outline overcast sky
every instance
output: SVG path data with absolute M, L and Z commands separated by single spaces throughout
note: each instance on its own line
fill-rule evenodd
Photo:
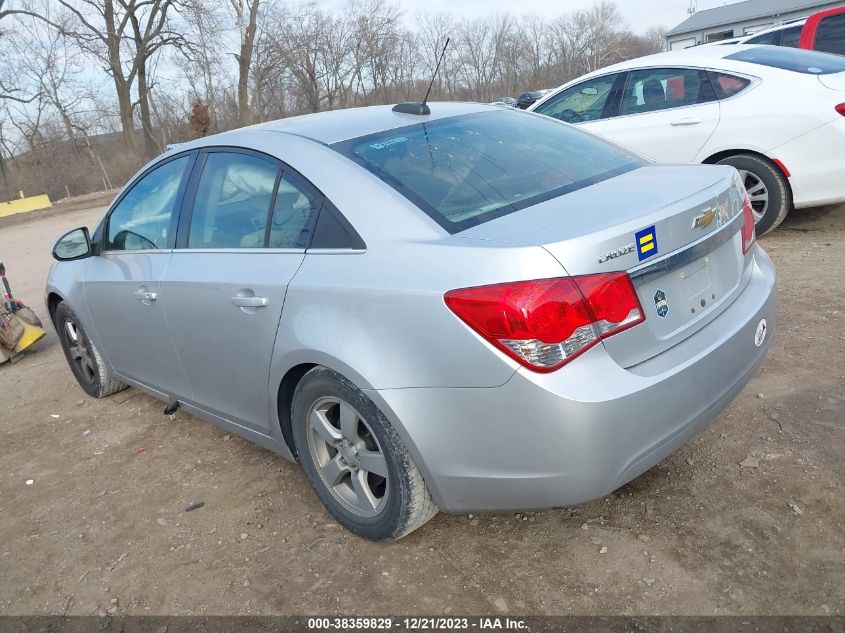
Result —
M 472 17 L 476 17 L 498 12 L 520 15 L 533 13 L 546 17 L 554 17 L 572 10 L 590 7 L 594 0 L 434 0 L 399 0 L 400 5 L 405 12 L 414 13 L 418 11 L 445 12 Z M 615 0 L 625 21 L 635 32 L 640 32 L 652 26 L 662 25 L 670 29 L 683 21 L 688 15 L 689 0 Z M 733 0 L 698 0 L 698 10 L 706 9 L 733 3 Z M 345 3 L 341 0 L 330 0 L 329 4 L 341 6 Z

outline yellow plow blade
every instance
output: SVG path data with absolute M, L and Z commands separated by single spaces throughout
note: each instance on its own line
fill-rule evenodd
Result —
M 46 331 L 41 328 L 31 324 L 16 316 L 14 317 L 24 328 L 24 333 L 18 342 L 14 349 L 14 352 L 19 353 L 27 349 L 46 335 Z

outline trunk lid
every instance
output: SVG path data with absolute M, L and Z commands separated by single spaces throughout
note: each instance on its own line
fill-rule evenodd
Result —
M 550 252 L 571 276 L 625 270 L 630 274 L 646 316 L 644 323 L 606 339 L 603 345 L 622 367 L 630 367 L 651 358 L 687 338 L 721 313 L 741 291 L 749 258 L 742 254 L 741 236 L 743 191 L 739 187 L 734 168 L 725 166 L 673 166 L 651 165 L 483 224 L 461 233 L 461 237 L 522 245 L 540 245 Z

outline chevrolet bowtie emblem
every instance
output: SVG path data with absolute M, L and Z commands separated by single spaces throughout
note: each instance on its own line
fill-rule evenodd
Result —
M 703 228 L 709 225 L 715 219 L 716 215 L 712 209 L 709 209 L 702 214 L 694 218 L 692 228 Z

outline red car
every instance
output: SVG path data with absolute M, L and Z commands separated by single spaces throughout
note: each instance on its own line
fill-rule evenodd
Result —
M 737 41 L 737 43 L 788 46 L 837 54 L 845 56 L 845 6 L 842 6 L 818 12 L 804 19 L 794 21 L 760 32 Z

